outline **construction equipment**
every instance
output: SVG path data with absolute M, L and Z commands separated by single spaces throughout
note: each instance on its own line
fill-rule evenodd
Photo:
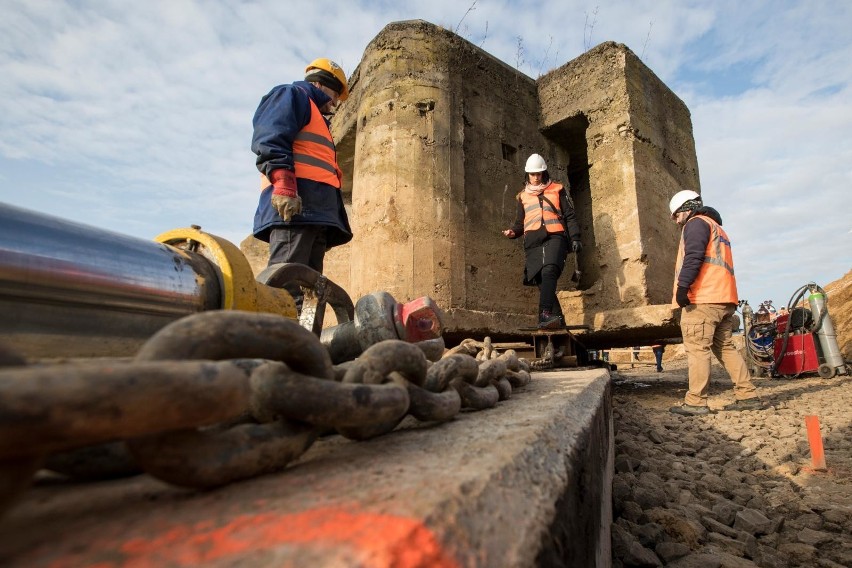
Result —
M 749 366 L 753 373 L 759 374 L 763 371 L 774 377 L 794 378 L 804 374 L 815 373 L 826 379 L 839 375 L 849 375 L 849 369 L 841 354 L 833 324 L 829 315 L 825 290 L 811 281 L 795 291 L 787 305 L 786 312 L 779 315 L 769 301 L 763 302 L 757 312 L 753 313 L 746 301 L 741 302 L 745 322 L 746 352 Z M 800 306 L 807 292 L 807 307 Z
M 156 331 L 185 316 L 204 311 L 220 309 L 277 314 L 295 320 L 317 336 L 321 335 L 326 305 L 333 309 L 338 325 L 327 332 L 326 345 L 331 348 L 335 363 L 351 360 L 372 345 L 386 339 L 400 339 L 412 342 L 435 340 L 435 351 L 442 350 L 440 309 L 427 296 L 402 305 L 385 292 L 377 292 L 362 299 L 358 311 L 344 290 L 311 268 L 296 264 L 275 264 L 255 277 L 248 261 L 237 246 L 194 225 L 162 233 L 151 242 L 0 204 L 0 311 L 4 312 L 0 328 L 6 347 L 27 358 L 130 356 Z M 293 297 L 282 287 L 291 282 L 308 289 L 300 318 Z
M 286 291 L 257 283 L 247 260 L 237 247 L 224 239 L 201 231 L 199 226 L 167 232 L 149 241 L 91 227 L 0 203 L 0 310 L 5 315 L 0 321 L 0 332 L 7 346 L 24 357 L 83 357 L 132 355 L 143 342 L 168 323 L 197 312 L 215 309 L 230 309 L 272 313 L 296 319 L 295 302 Z
M 825 290 L 812 282 L 801 287 L 793 294 L 788 305 L 789 314 L 776 318 L 777 335 L 775 339 L 775 354 L 774 370 L 776 375 L 795 376 L 804 373 L 817 372 L 820 377 L 828 379 L 838 375 L 847 375 L 849 370 L 841 354 L 833 324 L 829 315 Z M 806 293 L 810 293 L 807 298 L 808 309 L 797 306 Z
M 388 292 L 374 292 L 359 299 L 354 307 L 354 319 L 323 330 L 319 338 L 329 351 L 334 364 L 354 359 L 372 345 L 384 340 L 395 339 L 414 343 L 440 339 L 429 360 L 438 360 L 443 353 L 444 345 L 441 339 L 441 326 L 440 311 L 430 298 L 424 297 L 405 304 L 398 303 Z

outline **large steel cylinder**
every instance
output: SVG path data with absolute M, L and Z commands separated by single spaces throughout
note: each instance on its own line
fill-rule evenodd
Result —
M 131 354 L 146 339 L 166 324 L 185 315 L 217 307 L 222 303 L 215 268 L 203 258 L 167 245 L 126 236 L 14 207 L 0 203 L 0 341 L 26 357 L 81 357 Z
M 836 374 L 846 374 L 846 368 L 842 353 L 839 347 L 835 330 L 828 312 L 826 296 L 823 290 L 815 286 L 811 286 L 808 301 L 815 324 L 816 333 L 827 369 L 820 369 L 820 374 L 831 378 Z

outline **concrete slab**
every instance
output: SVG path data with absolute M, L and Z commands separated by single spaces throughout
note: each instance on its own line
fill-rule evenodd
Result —
M 206 492 L 177 489 L 143 475 L 131 479 L 96 483 L 40 482 L 0 520 L 0 564 L 7 566 L 344 566 L 348 567 L 483 566 L 608 566 L 613 440 L 609 374 L 602 369 L 536 372 L 531 383 L 491 410 L 466 412 L 444 425 L 423 424 L 409 419 L 391 434 L 366 442 L 353 442 L 334 435 L 320 440 L 296 463 L 280 473 Z

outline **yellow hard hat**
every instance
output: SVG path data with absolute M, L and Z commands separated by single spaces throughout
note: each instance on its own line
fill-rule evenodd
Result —
M 340 84 L 342 88 L 339 93 L 339 98 L 342 102 L 348 98 L 349 92 L 345 73 L 340 65 L 327 58 L 318 58 L 311 62 L 305 69 L 306 79 L 310 75 L 312 70 L 321 70 L 330 73 Z

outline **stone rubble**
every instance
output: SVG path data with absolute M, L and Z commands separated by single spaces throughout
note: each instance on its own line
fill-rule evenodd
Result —
M 719 410 L 733 400 L 730 381 L 715 361 L 712 373 L 710 407 L 719 413 L 689 418 L 668 412 L 668 408 L 681 402 L 688 382 L 685 359 L 666 361 L 664 373 L 657 373 L 652 366 L 620 369 L 612 373 L 615 438 L 612 544 L 614 568 L 666 566 L 699 568 L 766 567 L 852 567 L 852 412 L 852 378 L 847 376 L 824 380 L 816 376 L 791 380 L 755 379 L 760 397 L 769 404 L 766 410 L 733 412 Z M 803 417 L 818 415 L 828 471 L 814 471 Z

